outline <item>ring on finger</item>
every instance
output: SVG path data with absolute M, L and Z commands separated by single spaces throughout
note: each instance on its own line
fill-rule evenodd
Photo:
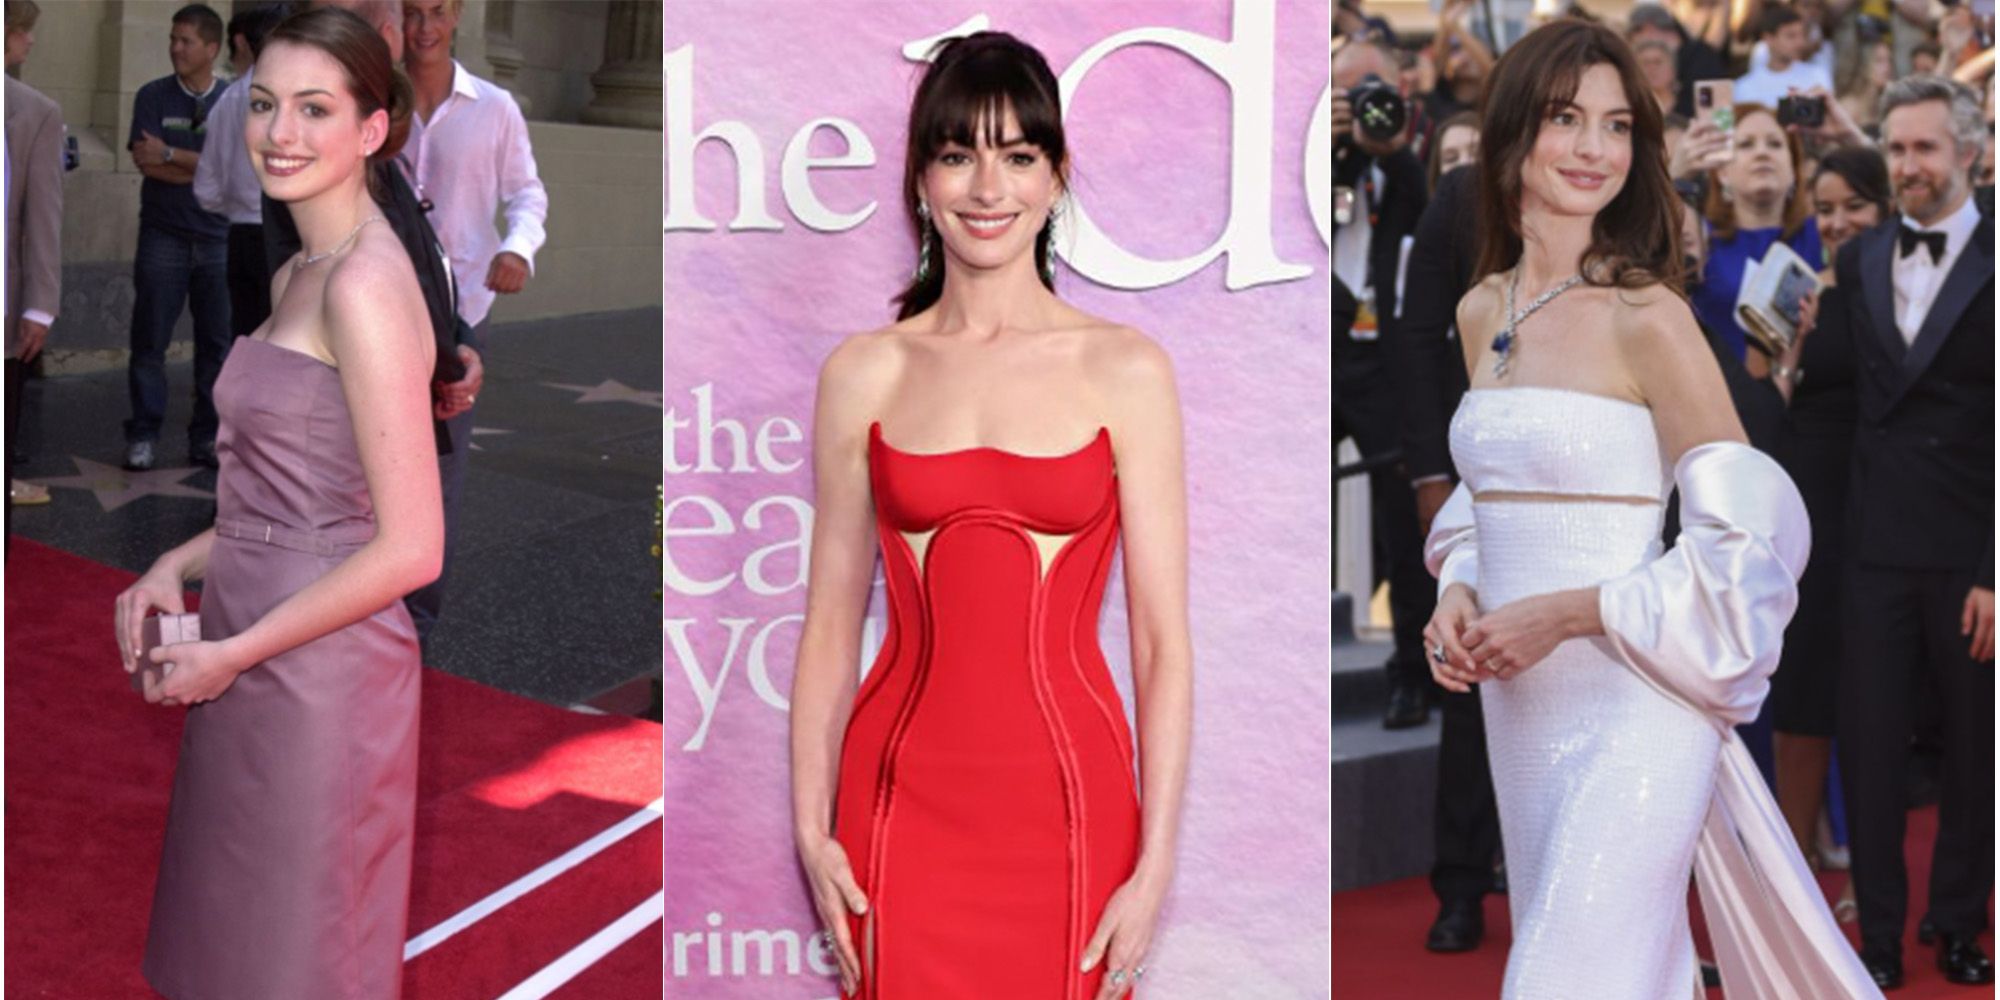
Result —
M 1113 986 L 1122 986 L 1129 975 L 1122 969 L 1113 969 L 1110 973 L 1110 981 Z

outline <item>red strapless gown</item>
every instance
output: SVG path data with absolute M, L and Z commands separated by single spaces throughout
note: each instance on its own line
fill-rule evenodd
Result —
M 1110 894 L 1129 877 L 1138 855 L 1139 819 L 1132 736 L 1096 637 L 1099 610 L 1118 531 L 1117 490 L 1108 431 L 1068 456 L 1026 457 L 988 448 L 929 455 L 900 452 L 884 443 L 878 423 L 870 428 L 869 458 L 890 614 L 883 648 L 855 703 L 842 750 L 835 827 L 871 909 L 850 924 L 864 969 L 859 1000 L 1089 1000 L 1107 970 L 1079 973 L 1081 954 Z

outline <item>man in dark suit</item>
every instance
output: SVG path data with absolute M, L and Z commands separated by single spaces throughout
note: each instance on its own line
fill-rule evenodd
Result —
M 1988 133 L 1971 91 L 1938 77 L 1917 76 L 1893 83 L 1883 95 L 1883 145 L 1901 209 L 1901 217 L 1853 239 L 1837 256 L 1837 282 L 1848 294 L 1845 307 L 1822 317 L 1819 335 L 1850 337 L 1859 365 L 1859 420 L 1853 472 L 1845 644 L 1836 732 L 1846 793 L 1864 962 L 1877 983 L 1888 989 L 1902 982 L 1900 944 L 1907 917 L 1904 781 L 1918 670 L 1931 671 L 1945 709 L 1945 771 L 1927 912 L 1937 932 L 1938 965 L 1953 983 L 1990 983 L 1992 964 L 1977 945 L 1994 876 L 1993 548 L 1994 544 L 1994 272 L 1992 224 L 1971 196 L 1970 173 Z
M 1336 229 L 1333 252 L 1335 274 L 1357 299 L 1357 317 L 1349 331 L 1333 339 L 1335 441 L 1351 436 L 1366 460 L 1396 449 L 1401 407 L 1383 355 L 1383 343 L 1395 322 L 1399 265 L 1404 238 L 1414 231 L 1426 199 L 1424 169 L 1409 148 L 1409 129 L 1390 140 L 1369 137 L 1350 105 L 1348 93 L 1371 76 L 1387 82 L 1400 78 L 1394 58 L 1375 42 L 1356 40 L 1341 47 L 1333 60 L 1333 127 L 1337 136 L 1334 167 Z M 1435 605 L 1434 584 L 1423 566 L 1414 506 L 1405 475 L 1391 464 L 1370 471 L 1371 513 L 1377 557 L 1386 566 L 1396 650 L 1388 663 L 1392 693 L 1383 724 L 1393 728 L 1421 725 L 1427 718 L 1432 686 L 1420 634 Z
M 1455 168 L 1442 176 L 1417 226 L 1408 259 L 1400 319 L 1385 344 L 1403 397 L 1402 438 L 1404 464 L 1414 491 L 1420 534 L 1427 534 L 1431 522 L 1454 487 L 1455 469 L 1449 453 L 1448 423 L 1469 383 L 1463 352 L 1453 330 L 1457 303 L 1471 287 L 1478 251 L 1477 165 Z M 1442 717 L 1434 824 L 1434 859 L 1430 881 L 1440 909 L 1427 935 L 1426 948 L 1440 953 L 1476 949 L 1483 937 L 1482 899 L 1494 886 L 1493 866 L 1500 844 L 1497 810 L 1488 766 L 1479 689 L 1475 686 L 1468 694 L 1440 693 Z
M 50 327 L 60 309 L 64 123 L 57 103 L 12 76 L 5 77 L 6 190 L 5 195 L 6 252 L 5 257 L 5 442 L 9 487 L 12 483 L 13 445 L 18 426 L 27 366 L 42 349 Z M 32 45 L 33 30 L 39 11 L 33 4 L 7 4 L 5 29 L 6 65 L 10 69 L 23 63 Z M 11 542 L 11 501 L 6 501 L 6 542 Z

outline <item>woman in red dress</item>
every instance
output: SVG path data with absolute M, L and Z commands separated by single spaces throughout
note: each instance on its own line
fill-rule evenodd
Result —
M 1073 309 L 1053 293 L 1051 241 L 1068 168 L 1057 82 L 1039 52 L 1007 34 L 983 32 L 943 44 L 918 88 L 911 109 L 903 200 L 920 242 L 919 260 L 895 324 L 841 343 L 821 370 L 814 422 L 816 501 L 807 610 L 791 700 L 795 838 L 819 913 L 837 948 L 844 995 L 872 999 L 1109 1000 L 1136 985 L 1170 879 L 1191 722 L 1191 647 L 1186 616 L 1186 537 L 1181 420 L 1167 355 L 1142 333 Z M 1122 529 L 1139 750 L 1097 639 L 1098 610 Z M 857 690 L 860 636 L 879 545 L 891 617 L 880 656 Z

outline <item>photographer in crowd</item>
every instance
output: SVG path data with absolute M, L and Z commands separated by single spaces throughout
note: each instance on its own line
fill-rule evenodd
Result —
M 1346 336 L 1336 337 L 1334 347 L 1335 439 L 1352 437 L 1365 459 L 1386 459 L 1370 471 L 1372 524 L 1388 582 L 1396 648 L 1385 668 L 1390 673 L 1391 695 L 1383 723 L 1393 729 L 1426 722 L 1433 688 L 1420 634 L 1435 603 L 1434 584 L 1423 565 L 1415 508 L 1406 473 L 1385 457 L 1397 449 L 1401 420 L 1398 392 L 1386 365 L 1384 344 L 1393 340 L 1399 303 L 1397 281 L 1404 238 L 1413 232 L 1426 201 L 1424 167 L 1410 147 L 1410 101 L 1393 82 L 1399 79 L 1397 62 L 1389 49 L 1370 40 L 1349 40 L 1333 57 L 1334 199 L 1334 272 L 1357 300 L 1357 318 Z

